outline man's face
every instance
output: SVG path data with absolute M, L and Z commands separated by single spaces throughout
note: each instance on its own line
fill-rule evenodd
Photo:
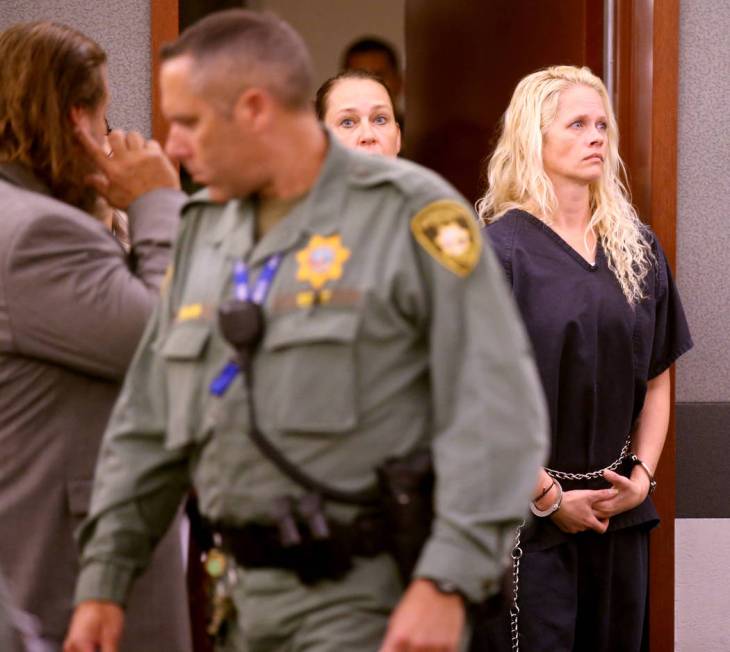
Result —
M 195 182 L 208 187 L 211 198 L 215 201 L 223 202 L 236 197 L 245 196 L 257 188 L 254 176 L 256 172 L 255 149 L 245 128 L 234 116 L 233 109 L 225 110 L 221 102 L 209 102 L 202 82 L 193 78 L 194 62 L 190 56 L 179 56 L 163 63 L 160 75 L 162 110 L 170 126 L 165 148 L 168 155 L 185 167 Z
M 385 83 L 393 97 L 397 99 L 400 93 L 402 85 L 402 81 L 399 72 L 392 65 L 386 54 L 380 51 L 372 50 L 374 51 L 356 53 L 349 56 L 346 63 L 346 68 L 350 70 L 363 70 L 379 77 Z

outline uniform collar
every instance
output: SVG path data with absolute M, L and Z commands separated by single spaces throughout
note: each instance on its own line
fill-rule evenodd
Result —
M 32 170 L 23 164 L 16 162 L 0 162 L 0 177 L 14 185 L 30 191 L 52 196 L 51 192 L 46 184 L 36 177 Z
M 255 204 L 251 198 L 232 200 L 220 208 L 221 212 L 207 239 L 215 244 L 223 244 L 225 252 L 234 257 L 239 257 L 251 251 L 249 263 L 253 268 L 275 253 L 285 252 L 302 243 L 313 234 L 329 235 L 339 229 L 347 190 L 346 172 L 350 164 L 350 153 L 325 129 L 328 142 L 327 153 L 319 175 L 307 195 L 253 247 L 253 232 L 255 217 Z M 197 193 L 187 201 L 186 208 L 198 204 L 211 204 L 206 191 Z
M 274 253 L 286 251 L 304 242 L 307 237 L 313 234 L 328 235 L 339 229 L 347 190 L 346 175 L 345 171 L 349 165 L 349 152 L 334 139 L 327 130 L 328 150 L 319 175 L 306 197 L 296 204 L 289 214 L 278 223 L 255 247 L 250 262 L 252 266 L 256 266 Z

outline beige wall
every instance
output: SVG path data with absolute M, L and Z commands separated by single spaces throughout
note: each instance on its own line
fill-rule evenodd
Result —
M 679 361 L 677 371 L 678 426 L 677 497 L 685 517 L 676 521 L 676 651 L 687 652 L 730 650 L 730 620 L 727 613 L 730 596 L 730 509 L 728 501 L 727 461 L 730 457 L 730 276 L 730 130 L 726 124 L 730 94 L 730 3 L 711 0 L 686 0 L 680 3 L 680 61 L 677 252 L 678 281 L 696 348 Z M 716 495 L 719 499 L 715 508 L 710 504 Z
M 112 97 L 108 118 L 113 127 L 138 130 L 148 136 L 151 130 L 150 91 L 150 27 L 149 0 L 0 0 L 0 31 L 14 23 L 39 20 L 51 20 L 64 23 L 81 31 L 93 38 L 107 51 L 109 62 L 109 75 Z
M 405 50 L 404 37 L 405 0 L 249 0 L 248 6 L 255 9 L 264 9 L 272 11 L 291 24 L 306 40 L 313 57 L 318 85 L 338 72 L 341 53 L 352 41 L 364 35 L 376 35 L 389 41 L 396 47 L 402 62 Z

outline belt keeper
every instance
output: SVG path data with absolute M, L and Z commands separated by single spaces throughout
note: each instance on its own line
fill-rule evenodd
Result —
M 640 466 L 644 471 L 648 477 L 650 481 L 650 483 L 648 495 L 652 495 L 655 491 L 657 486 L 657 483 L 655 479 L 648 466 L 632 452 L 629 456 L 629 460 L 631 461 L 633 466 Z

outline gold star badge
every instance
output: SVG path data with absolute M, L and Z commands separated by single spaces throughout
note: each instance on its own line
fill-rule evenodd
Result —
M 339 279 L 342 275 L 344 263 L 348 260 L 351 254 L 350 250 L 342 245 L 341 236 L 337 234 L 332 236 L 313 235 L 305 248 L 299 251 L 296 255 L 298 266 L 296 277 L 298 281 L 309 283 L 314 290 L 319 291 L 328 281 Z
M 464 205 L 452 200 L 441 200 L 428 205 L 416 214 L 411 220 L 411 229 L 417 241 L 428 253 L 442 265 L 458 276 L 465 277 L 473 270 L 479 260 L 481 249 L 481 236 L 475 219 Z

